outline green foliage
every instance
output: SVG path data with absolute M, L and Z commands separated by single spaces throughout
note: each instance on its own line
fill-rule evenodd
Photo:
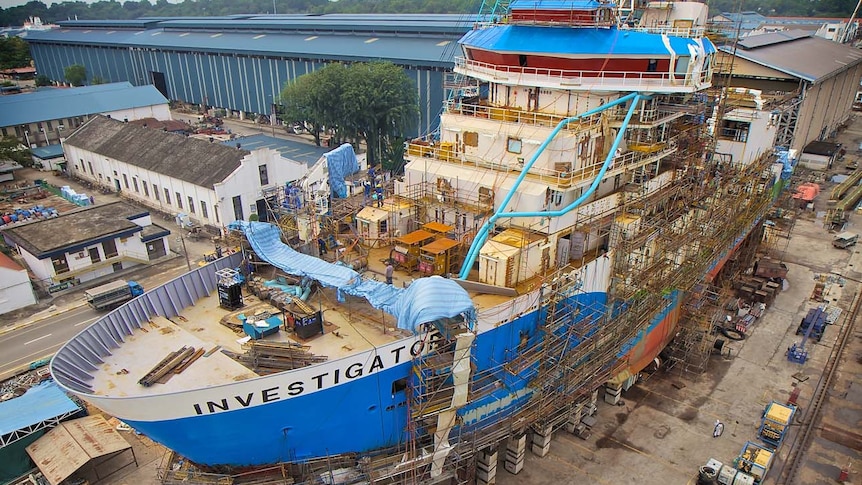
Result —
M 36 76 L 35 80 L 35 84 L 37 87 L 48 86 L 52 85 L 52 81 L 48 76 L 43 74 L 40 74 Z
M 416 119 L 418 108 L 415 84 L 400 67 L 388 62 L 357 63 L 347 66 L 340 64 L 330 64 L 319 70 L 300 77 L 293 83 L 286 86 L 281 95 L 284 117 L 287 122 L 303 122 L 309 125 L 319 147 L 321 129 L 325 125 L 337 140 L 360 140 L 365 142 L 370 165 L 383 160 L 388 169 L 397 166 L 403 158 L 403 153 L 395 146 L 403 143 L 403 133 L 409 130 Z
M 2 80 L 4 81 L 0 81 L 0 87 L 8 87 L 15 86 L 15 83 L 11 82 L 13 81 L 6 80 Z
M 33 164 L 32 156 L 29 149 L 14 137 L 9 136 L 0 137 L 0 161 L 5 160 L 12 160 L 26 167 L 32 166 Z
M 0 36 L 0 69 L 18 68 L 23 67 L 30 66 L 31 62 L 31 57 L 29 51 L 29 45 L 22 39 L 18 37 L 4 37 Z M 1 15 L 3 10 L 0 10 Z
M 90 83 L 92 85 L 97 85 L 104 84 L 108 83 L 108 81 L 98 75 L 94 75 Z
M 259 221 L 259 215 L 255 213 L 251 214 L 250 213 L 249 220 L 251 222 L 255 222 Z
M 73 86 L 82 86 L 85 84 L 87 77 L 86 69 L 85 66 L 78 64 L 73 64 L 75 65 L 67 66 L 64 70 L 64 76 L 67 82 L 68 82 Z

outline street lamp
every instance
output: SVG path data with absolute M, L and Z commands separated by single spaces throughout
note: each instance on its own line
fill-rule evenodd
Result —
M 188 271 L 191 272 L 191 267 L 188 253 L 185 242 L 185 239 L 182 233 L 183 229 L 181 226 L 178 238 L 177 237 L 177 242 L 181 242 L 185 259 L 187 266 Z

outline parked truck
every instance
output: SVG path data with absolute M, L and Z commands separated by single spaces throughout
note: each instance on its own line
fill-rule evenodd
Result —
M 124 303 L 144 293 L 143 287 L 135 281 L 129 281 L 117 280 L 85 291 L 86 300 L 91 307 L 97 310 L 106 310 L 115 308 Z

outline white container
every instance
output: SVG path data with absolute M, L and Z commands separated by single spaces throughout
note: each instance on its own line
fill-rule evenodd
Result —
M 718 483 L 722 485 L 734 485 L 734 481 L 737 474 L 738 470 L 727 465 L 723 465 L 720 470 L 718 477 Z
M 752 476 L 742 472 L 738 472 L 735 479 L 732 485 L 753 485 L 755 480 Z

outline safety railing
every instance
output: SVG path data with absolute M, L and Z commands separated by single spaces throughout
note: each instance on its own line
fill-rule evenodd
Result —
M 515 82 L 522 84 L 553 84 L 569 87 L 583 86 L 587 88 L 627 89 L 641 91 L 653 91 L 660 89 L 676 90 L 702 88 L 710 85 L 712 72 L 708 70 L 694 77 L 691 73 L 649 72 L 639 71 L 611 71 L 571 70 L 501 65 L 455 57 L 455 71 L 471 75 L 485 76 L 488 80 Z
M 457 152 L 450 146 L 431 145 L 413 142 L 407 144 L 407 156 L 421 156 L 445 161 L 461 165 L 482 167 L 497 170 L 509 171 L 520 170 L 522 164 L 515 162 L 495 161 L 468 154 Z M 628 151 L 621 154 L 614 159 L 611 169 L 626 168 L 633 168 L 663 158 L 677 150 L 675 138 L 669 141 L 646 144 L 631 143 Z M 545 182 L 562 186 L 567 186 L 579 181 L 593 178 L 600 170 L 603 162 L 597 162 L 580 168 L 569 170 L 560 170 L 543 167 L 532 167 L 529 173 L 531 180 Z M 456 194 L 440 194 L 457 198 Z

